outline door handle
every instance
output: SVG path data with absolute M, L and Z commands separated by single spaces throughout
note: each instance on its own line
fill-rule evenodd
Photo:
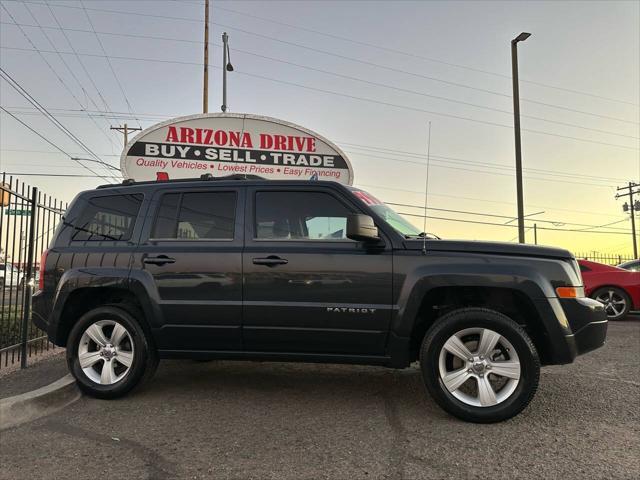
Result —
M 277 256 L 269 256 L 265 258 L 253 258 L 253 264 L 258 265 L 263 265 L 271 267 L 279 265 L 287 264 L 288 260 L 281 258 Z
M 175 263 L 175 259 L 169 257 L 165 255 L 159 255 L 155 257 L 146 257 L 143 259 L 143 263 L 161 266 L 166 264 L 170 264 Z

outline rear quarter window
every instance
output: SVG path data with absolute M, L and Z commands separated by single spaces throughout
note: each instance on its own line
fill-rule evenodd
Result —
M 143 199 L 143 194 L 128 194 L 126 195 L 113 195 L 90 197 L 82 204 L 81 212 L 66 224 L 73 229 L 71 241 L 125 241 L 130 240 Z

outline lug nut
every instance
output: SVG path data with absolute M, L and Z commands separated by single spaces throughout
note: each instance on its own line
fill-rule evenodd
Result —
M 472 373 L 472 369 L 468 369 L 467 371 L 468 373 Z

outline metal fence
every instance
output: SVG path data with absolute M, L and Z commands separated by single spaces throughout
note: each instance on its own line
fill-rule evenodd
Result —
M 31 320 L 31 296 L 35 285 L 39 280 L 40 256 L 47 247 L 58 223 L 66 209 L 66 204 L 14 178 L 2 174 L 0 185 L 0 368 L 4 368 L 19 361 L 22 367 L 26 367 L 27 359 L 53 347 L 43 332 L 34 326 Z
M 624 255 L 604 254 L 596 252 L 592 252 L 588 253 L 575 253 L 575 257 L 578 259 L 588 260 L 604 264 L 615 266 L 626 261 L 634 260 L 634 257 L 630 255 Z

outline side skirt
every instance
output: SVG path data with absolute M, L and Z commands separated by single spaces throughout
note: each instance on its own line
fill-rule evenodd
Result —
M 186 358 L 195 359 L 251 360 L 258 361 L 275 361 L 296 362 L 319 363 L 349 364 L 382 366 L 393 367 L 391 357 L 385 356 L 375 356 L 328 354 L 304 353 L 276 352 L 234 351 L 221 351 L 209 350 L 205 351 L 193 350 L 159 350 L 158 353 L 161 359 L 182 359 Z

